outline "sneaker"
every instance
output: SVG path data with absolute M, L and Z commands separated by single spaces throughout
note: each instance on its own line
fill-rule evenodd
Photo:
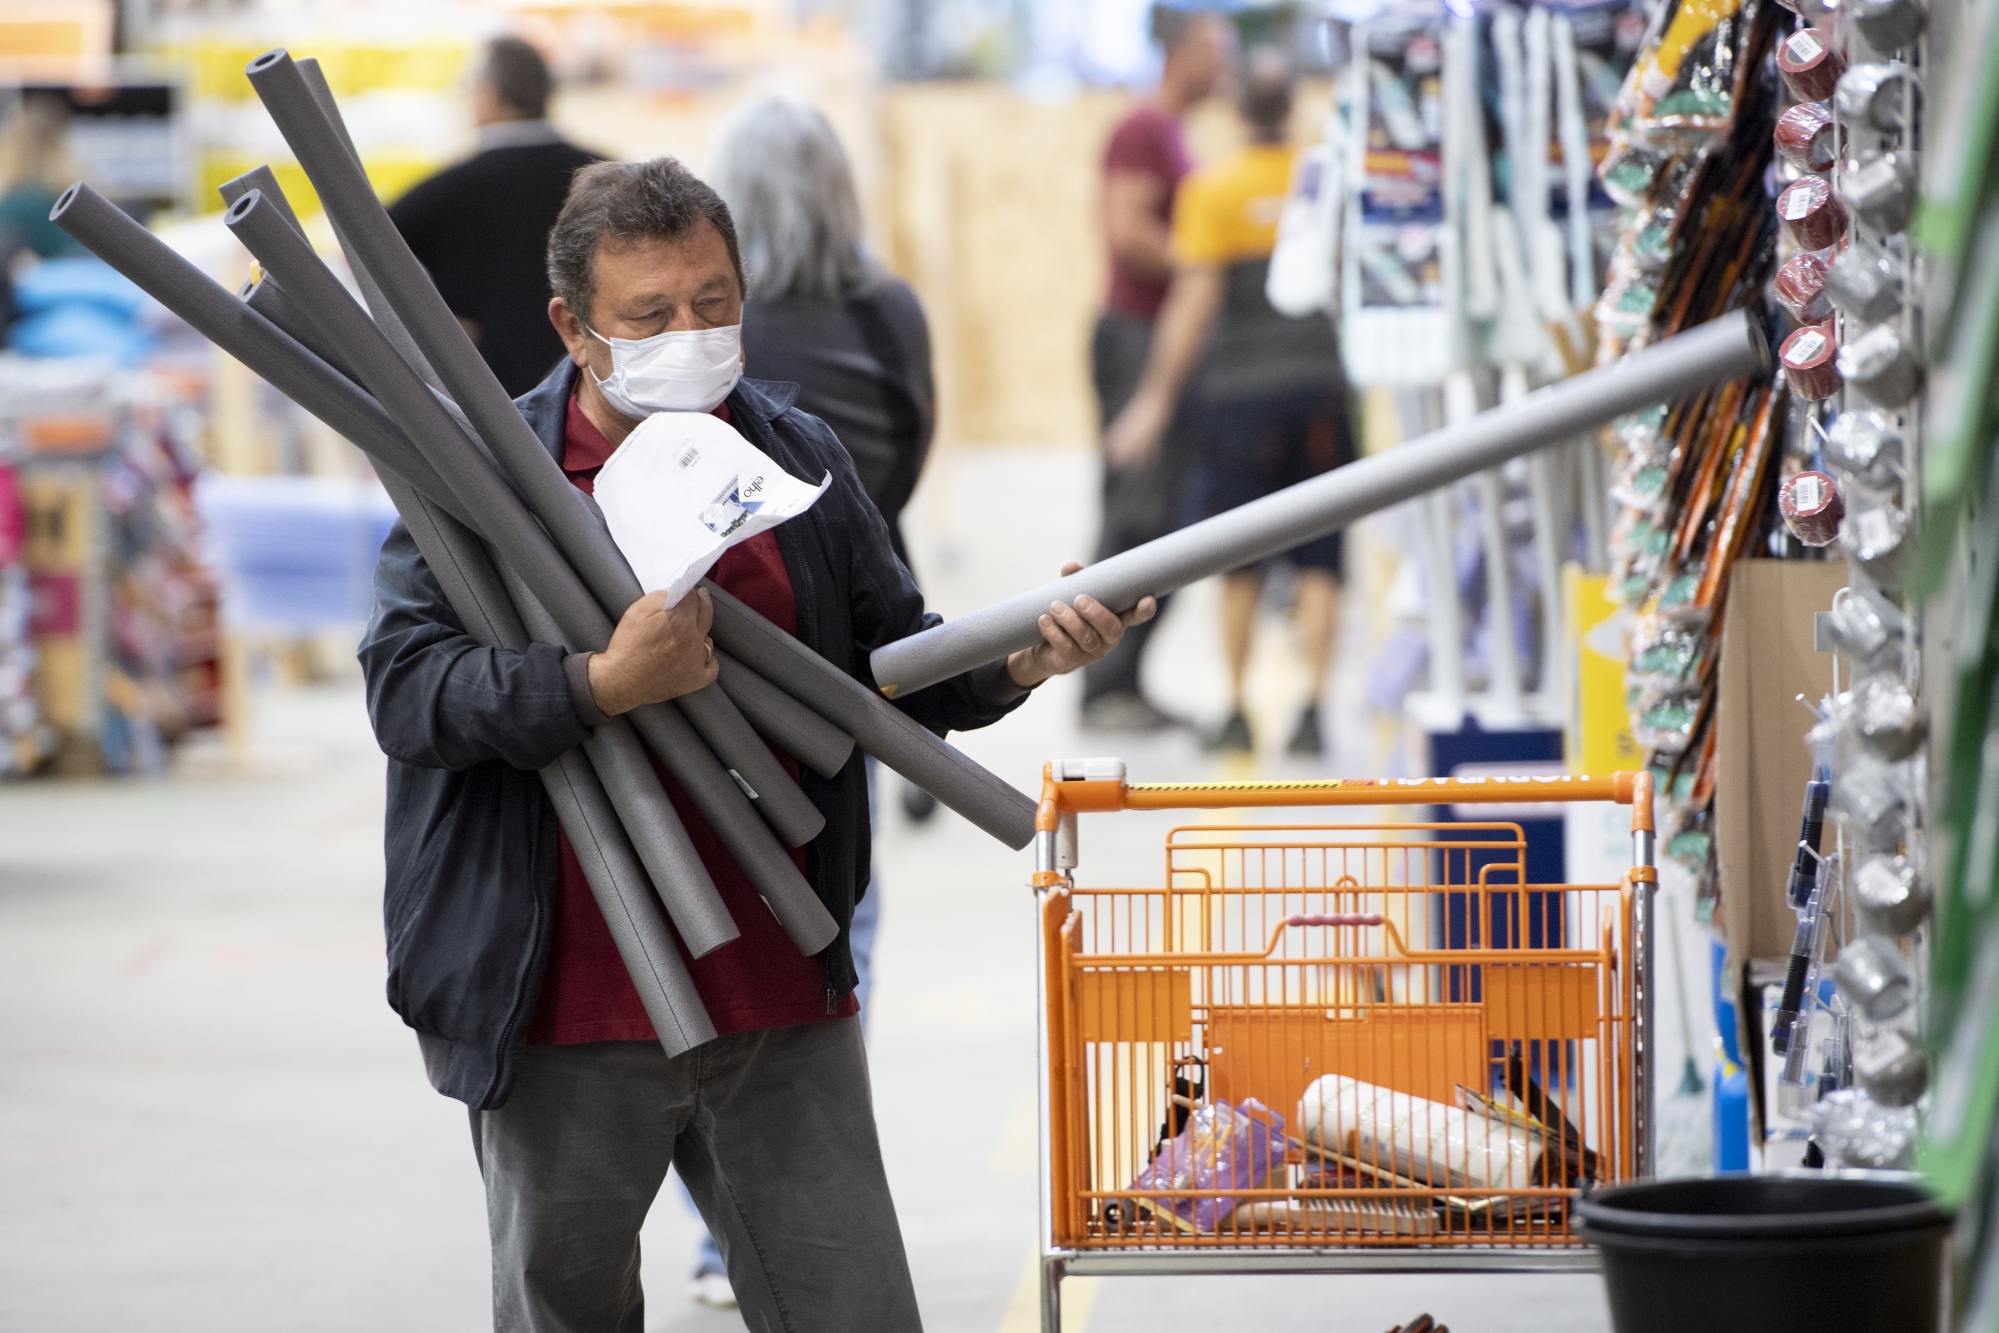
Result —
M 1125 733 L 1150 733 L 1171 729 L 1184 725 L 1181 720 L 1159 709 L 1137 693 L 1122 691 L 1098 696 L 1085 702 L 1079 723 L 1083 730 Z
M 1315 757 L 1322 754 L 1324 748 L 1321 733 L 1318 705 L 1307 705 L 1301 712 L 1296 726 L 1287 746 L 1287 753 L 1291 755 Z
M 691 1301 L 706 1307 L 721 1310 L 737 1309 L 738 1301 L 726 1273 L 705 1265 L 696 1271 L 690 1282 L 688 1293 Z
M 1206 739 L 1203 748 L 1211 752 L 1252 753 L 1254 749 L 1253 738 L 1245 715 L 1239 710 L 1232 713 L 1222 727 Z

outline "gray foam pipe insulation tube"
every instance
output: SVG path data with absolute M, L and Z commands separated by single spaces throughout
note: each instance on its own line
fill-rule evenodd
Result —
M 250 191 L 233 203 L 224 220 L 272 275 L 326 345 L 352 364 L 410 438 L 424 440 L 433 466 L 466 507 L 480 516 L 480 526 L 561 625 L 561 637 L 574 647 L 597 652 L 609 642 L 611 623 L 516 497 L 416 371 L 341 286 L 276 206 L 265 204 L 261 191 Z M 698 804 L 804 953 L 813 955 L 829 944 L 839 929 L 794 864 L 749 807 L 737 776 L 724 771 L 674 708 L 655 705 L 633 711 L 632 719 Z M 700 917 L 711 926 L 727 918 L 719 900 L 696 884 L 688 892 L 708 908 Z M 689 936 L 690 948 L 722 942 L 705 932 Z M 752 732 L 750 742 L 768 759 L 769 752 Z
M 89 187 L 77 184 L 59 200 L 51 216 L 63 230 L 105 260 L 205 336 L 370 455 L 382 470 L 393 474 L 471 529 L 478 530 L 466 510 L 376 402 L 330 367 L 320 356 L 238 300 Z M 704 954 L 738 934 L 704 870 L 699 877 L 664 878 L 661 890 L 692 953 Z M 664 875 L 686 861 L 672 846 L 652 846 L 645 823 L 639 823 L 639 846 Z M 630 762 L 656 790 L 658 783 L 634 742 Z M 769 837 L 744 804 L 744 820 Z M 662 790 L 656 807 L 672 813 Z M 797 874 L 786 855 L 785 868 Z
M 756 737 L 755 730 L 725 692 L 712 685 L 634 717 L 634 722 L 651 743 L 681 743 L 687 730 L 663 712 L 679 711 L 721 760 L 738 792 L 789 846 L 802 846 L 816 836 L 825 823 L 822 815 Z M 500 468 L 484 440 L 450 395 L 449 389 L 378 282 L 363 251 L 335 211 L 328 214 L 369 310 L 389 342 L 418 375 L 445 400 L 444 404 L 488 461 Z M 309 58 L 290 64 L 342 153 L 358 165 L 358 158 L 333 96 L 316 61 Z M 284 217 L 298 230 L 296 219 L 268 167 L 260 167 L 221 186 L 222 197 L 232 203 L 253 187 L 275 198 Z M 631 598 L 605 600 L 603 586 L 592 586 L 606 610 L 616 616 L 639 594 L 636 579 L 630 579 Z M 609 567 L 630 571 L 612 544 Z M 544 450 L 540 452 L 540 473 L 555 472 Z M 393 249 L 408 254 L 397 233 Z M 387 218 L 376 204 L 372 211 L 386 224 Z M 763 874 L 783 874 L 774 863 Z M 599 546 L 609 543 L 608 534 L 602 534 Z M 508 478 L 519 492 L 518 478 Z
M 793 941 L 825 937 L 820 949 L 833 942 L 831 935 L 825 934 L 827 927 L 832 926 L 832 934 L 838 934 L 830 914 L 818 898 L 801 899 L 795 894 L 764 900 Z M 511 569 L 503 565 L 500 571 L 530 636 L 545 639 L 559 631 L 548 611 L 538 604 L 532 593 Z M 699 744 L 699 740 L 690 736 L 689 742 Z
M 1770 353 L 1760 328 L 1740 310 L 1647 348 L 1611 366 L 1580 374 L 1508 404 L 1293 486 L 1099 562 L 1067 577 L 877 649 L 870 658 L 874 676 L 884 693 L 892 697 L 913 692 L 1040 641 L 1037 620 L 1053 603 L 1087 595 L 1115 608 L 1130 608 L 1146 595 L 1166 594 L 1204 577 L 1233 571 L 1344 527 L 1360 518 L 1541 448 L 1559 445 L 1624 413 L 1731 379 L 1770 373 Z
M 308 71 L 281 49 L 261 56 L 245 69 L 249 80 L 313 183 L 360 266 L 369 269 L 475 429 L 509 469 L 563 551 L 610 608 L 620 609 L 638 595 L 636 580 L 597 519 L 570 486 L 483 363 L 376 199 L 325 104 L 315 96 Z M 888 705 L 845 674 L 738 602 L 728 617 L 717 612 L 715 640 L 744 663 L 849 733 L 863 748 L 1008 845 L 1019 849 L 1032 840 L 1034 803 Z
M 653 705 L 635 716 L 633 722 L 654 746 L 685 743 L 687 728 L 666 713 L 676 711 L 693 724 L 708 748 L 723 758 L 725 775 L 737 791 L 706 790 L 708 804 L 733 807 L 737 796 L 749 800 L 756 812 L 790 846 L 804 846 L 823 828 L 824 818 L 757 739 L 750 724 L 729 697 L 712 684 L 666 705 Z M 443 383 L 408 331 L 345 229 L 335 221 L 335 231 L 378 328 L 413 371 L 443 399 L 443 405 L 491 466 L 500 466 L 444 389 Z M 222 185 L 219 192 L 232 206 L 253 189 L 262 193 L 296 233 L 304 233 L 268 166 L 260 166 Z M 756 849 L 732 847 L 761 883 L 772 882 L 775 900 L 805 901 L 793 883 L 787 893 L 774 882 L 796 878 L 761 841 L 744 834 L 735 840 L 757 842 Z M 296 69 L 348 157 L 354 156 L 351 140 L 315 60 L 295 61 Z M 299 337 L 297 328 L 277 315 L 303 316 L 281 291 L 269 293 L 259 288 L 249 295 L 262 298 L 264 312 Z M 301 337 L 328 362 L 346 370 L 336 348 Z M 662 753 L 667 761 L 707 769 L 715 767 Z M 682 779 L 707 785 L 713 773 Z M 734 827 L 735 818 L 718 817 L 717 827 Z
M 476 438 L 499 460 L 566 559 L 614 618 L 645 592 L 598 518 L 560 469 L 487 366 L 378 201 L 334 112 L 318 95 L 311 77 L 281 49 L 257 58 L 245 73 L 317 190 L 357 271 L 366 270 L 451 398 L 468 418 Z M 680 698 L 677 706 L 745 786 L 756 808 L 789 845 L 802 846 L 823 829 L 824 817 L 784 771 L 722 689 L 710 686 Z
M 823 777 L 834 778 L 850 759 L 855 745 L 854 739 L 719 648 L 715 653 L 720 672 L 719 681 L 754 727 Z
M 633 822 L 618 810 L 600 778 L 604 765 L 573 748 L 538 773 L 660 1042 L 671 1058 L 713 1039 L 717 1034 L 668 925 L 647 870 L 626 834 Z M 521 651 L 532 641 L 485 546 L 474 533 L 426 500 L 393 472 L 378 472 L 418 546 L 467 632 L 485 646 Z M 705 874 L 689 846 L 695 872 Z
M 796 639 L 711 582 L 704 582 L 715 606 L 714 635 L 717 642 L 758 668 L 771 682 L 836 725 L 851 733 L 860 747 L 1006 845 L 1018 850 L 1033 840 L 1036 805 L 1027 796 L 941 740 L 877 693 L 801 645 Z

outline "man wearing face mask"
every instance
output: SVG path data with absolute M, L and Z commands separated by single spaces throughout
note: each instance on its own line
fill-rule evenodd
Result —
M 793 1330 L 913 1330 L 921 1327 L 875 1132 L 846 928 L 870 864 L 865 777 L 860 754 L 830 781 L 778 755 L 827 819 L 821 835 L 795 855 L 842 933 L 820 956 L 802 958 L 698 812 L 662 771 L 670 797 L 742 935 L 688 966 L 720 1036 L 678 1059 L 664 1055 L 535 773 L 609 716 L 698 689 L 715 678 L 705 592 L 668 607 L 659 593 L 633 604 L 602 654 L 537 643 L 523 653 L 479 647 L 465 632 L 400 524 L 382 549 L 375 613 L 361 650 L 374 729 L 389 757 L 386 906 L 390 1001 L 417 1033 L 432 1084 L 467 1104 L 488 1202 L 496 1328 L 527 1331 L 643 1329 L 637 1234 L 670 1165 L 679 1170 L 718 1243 L 749 1326 Z M 727 551 L 711 572 L 719 584 L 865 684 L 872 649 L 934 624 L 840 443 L 822 422 L 792 407 L 795 385 L 741 379 L 742 270 L 730 213 L 716 194 L 670 158 L 583 169 L 549 238 L 550 314 L 570 358 L 518 404 L 546 447 L 586 494 L 607 458 L 652 412 L 713 412 L 795 477 L 833 481 L 808 511 Z M 1039 645 L 895 702 L 938 733 L 997 721 L 1044 679 L 1093 663 L 1155 610 L 1150 598 L 1122 617 L 1090 599 L 1050 606 Z

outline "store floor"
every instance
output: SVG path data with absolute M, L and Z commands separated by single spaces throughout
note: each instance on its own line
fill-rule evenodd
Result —
M 475 1330 L 488 1320 L 483 1208 L 462 1108 L 427 1089 L 411 1037 L 382 1003 L 379 910 L 382 770 L 353 681 L 259 695 L 252 746 L 237 766 L 215 745 L 189 750 L 173 777 L 152 782 L 39 784 L 0 789 L 0 1330 L 77 1333 L 267 1330 Z M 881 1132 L 927 1326 L 937 1333 L 990 1333 L 1036 1328 L 1032 1267 L 1036 1220 L 1033 925 L 1025 855 L 1007 852 L 948 813 L 912 827 L 889 791 L 881 847 L 883 918 L 869 1040 Z M 1462 1333 L 1605 1329 L 1608 1319 L 1594 1277 L 1080 1278 L 1065 1285 L 1070 1332 L 1182 1327 L 1375 1333 L 1425 1310 Z M 1039 535 L 1084 531 L 1090 479 L 1073 455 L 1014 453 L 965 457 L 939 469 L 911 514 L 912 539 L 935 602 L 952 612 L 1021 588 L 1088 547 Z M 1368 616 L 1354 607 L 1325 761 L 1215 762 L 1183 736 L 1140 742 L 1077 734 L 1072 688 L 1058 682 L 1001 725 L 960 742 L 1011 781 L 1030 789 L 1047 757 L 1121 753 L 1139 780 L 1228 775 L 1378 774 L 1391 758 L 1356 701 Z M 696 1230 L 674 1191 L 657 1205 L 644 1238 L 652 1333 L 740 1328 L 735 1316 L 692 1307 L 682 1295 Z M 1163 701 L 1213 715 L 1221 695 L 1212 588 L 1195 588 L 1176 605 L 1157 652 Z M 1155 878 L 1166 816 L 1099 816 L 1083 824 L 1081 876 Z M 1257 718 L 1267 750 L 1280 746 L 1303 682 L 1275 617 L 1256 665 Z

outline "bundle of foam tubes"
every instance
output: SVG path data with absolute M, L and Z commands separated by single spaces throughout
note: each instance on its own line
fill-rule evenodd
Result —
M 368 308 L 358 303 L 312 249 L 267 167 L 225 184 L 226 223 L 259 261 L 263 277 L 239 295 L 222 289 L 85 185 L 73 186 L 56 205 L 55 222 L 208 337 L 367 453 L 468 633 L 489 645 L 521 650 L 534 640 L 598 652 L 642 588 L 596 515 L 562 475 L 463 332 L 375 198 L 316 63 L 275 50 L 252 63 L 246 73 L 323 201 Z M 787 851 L 814 838 L 825 821 L 765 745 L 765 737 L 828 778 L 850 763 L 857 744 L 1013 848 L 1033 837 L 1033 802 L 712 584 L 720 681 L 699 692 L 615 718 L 541 775 L 664 1046 L 677 1055 L 715 1035 L 673 938 L 699 958 L 739 934 L 644 752 L 649 748 L 690 796 L 803 954 L 825 949 L 838 929 Z
M 1574 436 L 1636 408 L 1768 367 L 1768 348 L 1756 327 L 1735 315 L 1436 434 L 1276 494 L 987 609 L 876 649 L 867 680 L 846 673 L 709 582 L 719 683 L 611 720 L 540 775 L 665 1048 L 678 1055 L 715 1035 L 674 941 L 699 958 L 739 934 L 645 755 L 648 748 L 681 785 L 803 954 L 817 954 L 838 929 L 787 851 L 816 837 L 825 820 L 776 760 L 765 739 L 830 778 L 865 751 L 1015 850 L 1037 840 L 1035 803 L 931 733 L 889 701 L 1038 640 L 1036 621 L 1052 599 L 1088 594 L 1118 608 L 1246 564 L 1428 490 Z M 312 249 L 267 166 L 224 184 L 225 222 L 259 262 L 262 277 L 239 293 L 227 292 L 82 183 L 58 200 L 52 220 L 201 333 L 366 453 L 467 632 L 488 645 L 519 650 L 536 641 L 601 652 L 618 618 L 644 591 L 598 515 L 569 483 L 484 363 L 377 201 L 316 63 L 276 50 L 251 61 L 245 74 L 317 191 L 366 306 L 356 301 Z M 1043 830 L 1037 852 L 1053 864 L 1053 831 Z

